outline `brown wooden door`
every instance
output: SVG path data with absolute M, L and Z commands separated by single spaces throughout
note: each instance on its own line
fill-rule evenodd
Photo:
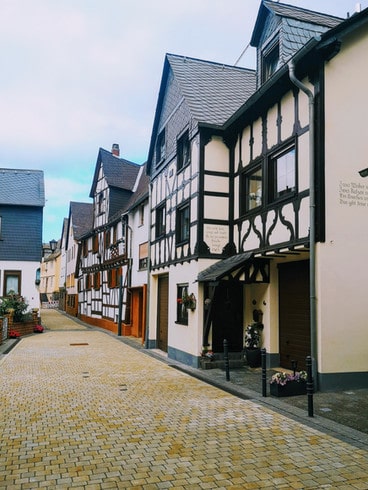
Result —
M 297 360 L 297 370 L 306 369 L 305 360 L 310 353 L 310 323 L 309 280 L 309 261 L 299 261 L 279 265 L 279 341 L 280 365 L 285 368 L 291 369 L 291 360 Z
M 168 344 L 168 275 L 164 275 L 159 277 L 158 282 L 158 312 L 157 335 L 157 346 L 161 351 L 167 352 Z
M 223 352 L 223 342 L 225 338 L 228 342 L 228 347 L 230 352 L 240 352 L 243 348 L 243 285 L 237 281 L 222 281 L 216 288 L 213 305 L 212 338 L 212 347 L 215 352 Z

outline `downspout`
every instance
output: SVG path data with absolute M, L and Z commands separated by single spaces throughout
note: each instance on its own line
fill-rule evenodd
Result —
M 295 65 L 292 59 L 288 64 L 290 81 L 307 95 L 309 102 L 309 166 L 310 218 L 310 324 L 311 346 L 312 370 L 313 378 L 316 389 L 318 385 L 317 374 L 317 327 L 316 304 L 316 276 L 315 271 L 316 257 L 315 244 L 316 240 L 315 219 L 315 125 L 314 121 L 315 105 L 314 107 L 315 100 L 312 91 L 295 76 Z

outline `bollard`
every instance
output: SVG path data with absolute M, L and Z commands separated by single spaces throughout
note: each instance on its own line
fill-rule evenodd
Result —
M 266 359 L 266 350 L 267 349 L 263 348 L 261 350 L 261 356 L 262 376 L 262 395 L 263 397 L 267 397 L 267 378 Z
M 228 346 L 228 342 L 225 338 L 223 341 L 224 353 L 225 368 L 226 374 L 226 380 L 229 381 L 230 381 L 230 374 L 229 365 Z
M 309 418 L 314 416 L 313 401 L 314 386 L 314 382 L 312 374 L 312 360 L 311 356 L 307 356 L 306 360 L 307 376 L 307 386 L 308 408 L 308 414 Z

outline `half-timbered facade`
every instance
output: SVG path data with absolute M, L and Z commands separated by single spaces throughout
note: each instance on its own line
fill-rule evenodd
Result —
M 150 205 L 151 217 L 150 240 L 150 282 L 149 333 L 147 345 L 168 352 L 170 357 L 196 365 L 203 341 L 201 328 L 204 311 L 204 294 L 197 281 L 198 273 L 210 259 L 214 260 L 223 257 L 224 253 L 233 253 L 231 223 L 233 218 L 229 204 L 233 197 L 228 160 L 228 147 L 224 146 L 221 134 L 213 134 L 212 126 L 220 127 L 255 89 L 255 71 L 168 54 L 165 60 L 148 161 L 148 171 L 150 178 Z M 237 347 L 242 350 L 241 335 Z M 190 300 L 190 307 L 186 306 Z
M 144 167 L 129 161 L 120 158 L 118 145 L 113 145 L 112 153 L 100 148 L 95 169 L 90 196 L 93 200 L 93 223 L 91 229 L 80 238 L 77 262 L 78 290 L 78 315 L 82 320 L 94 325 L 107 329 L 119 334 L 125 334 L 124 325 L 130 323 L 130 315 L 131 305 L 130 301 L 131 271 L 132 266 L 131 253 L 131 247 L 133 231 L 129 223 L 128 211 L 131 200 L 138 186 Z
M 78 244 L 81 237 L 89 233 L 92 227 L 93 213 L 93 204 L 76 202 L 72 201 L 69 206 L 69 214 L 65 231 L 65 257 L 64 286 L 66 294 L 64 307 L 67 314 L 77 317 L 78 311 L 78 281 L 75 274 L 78 252 Z
M 365 170 L 366 141 L 359 132 L 364 111 L 364 84 L 366 67 L 361 61 L 368 46 L 368 12 L 364 11 L 345 20 L 266 0 L 261 3 L 251 43 L 257 50 L 256 88 L 243 94 L 242 104 L 222 122 L 198 113 L 202 103 L 222 111 L 221 97 L 216 98 L 212 90 L 215 72 L 205 91 L 198 89 L 187 71 L 194 61 L 170 55 L 166 58 L 150 148 L 149 169 L 151 184 L 151 281 L 149 346 L 166 350 L 171 357 L 197 366 L 202 345 L 220 354 L 226 338 L 233 353 L 243 349 L 244 327 L 254 319 L 255 310 L 264 325 L 262 344 L 267 349 L 268 365 L 290 368 L 296 360 L 300 369 L 305 368 L 305 356 L 312 355 L 314 375 L 321 389 L 364 386 L 367 382 L 367 343 L 362 341 L 365 327 L 364 299 L 366 268 L 358 256 L 368 243 L 368 233 L 362 224 L 366 218 L 365 183 L 361 181 L 359 170 Z

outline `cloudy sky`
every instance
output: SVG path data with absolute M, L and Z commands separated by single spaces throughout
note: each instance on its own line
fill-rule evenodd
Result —
M 67 217 L 70 201 L 91 202 L 89 194 L 99 147 L 111 150 L 112 143 L 119 143 L 122 157 L 137 163 L 146 161 L 165 53 L 173 53 L 232 65 L 237 61 L 250 39 L 261 0 L 0 0 L 0 62 L 1 66 L 0 89 L 1 118 L 0 125 L 0 167 L 40 169 L 44 171 L 47 201 L 44 212 L 44 242 L 61 237 L 63 217 Z M 286 3 L 343 17 L 354 12 L 357 3 L 353 0 L 288 0 Z M 255 68 L 254 48 L 247 50 L 238 65 Z M 368 6 L 367 0 L 360 2 L 362 9 Z

